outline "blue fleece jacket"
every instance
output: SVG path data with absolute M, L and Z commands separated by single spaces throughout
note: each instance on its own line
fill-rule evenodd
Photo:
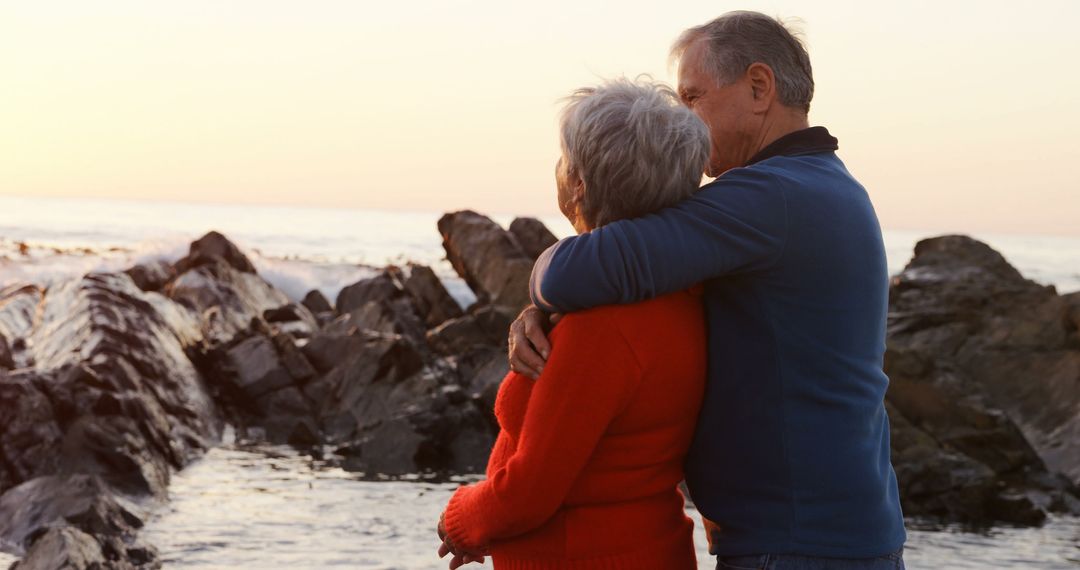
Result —
M 808 134 L 802 130 L 763 159 L 727 172 L 680 204 L 641 218 L 614 222 L 585 234 L 561 240 L 539 258 L 532 279 L 533 302 L 549 312 L 570 312 L 605 304 L 634 303 L 704 282 L 709 338 L 709 379 L 696 434 L 686 465 L 686 479 L 695 505 L 709 522 L 710 552 L 720 555 L 783 554 L 846 558 L 874 557 L 897 551 L 906 540 L 895 475 L 890 460 L 889 424 L 883 401 L 889 379 L 882 371 L 888 299 L 888 275 L 880 227 L 868 195 L 831 149 L 789 143 Z

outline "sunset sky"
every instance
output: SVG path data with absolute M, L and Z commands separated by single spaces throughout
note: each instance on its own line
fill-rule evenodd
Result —
M 645 2 L 545 1 L 392 2 L 239 0 L 40 2 L 0 3 L 0 194 L 436 210 L 471 208 L 493 213 L 546 214 L 556 212 L 553 181 L 558 100 L 573 89 L 607 77 L 645 73 L 672 82 L 667 48 L 681 30 L 737 8 L 801 19 L 818 83 L 810 123 L 825 125 L 841 140 L 841 157 L 869 191 L 887 228 L 1080 234 L 1080 31 L 1080 1 L 1022 2 Z

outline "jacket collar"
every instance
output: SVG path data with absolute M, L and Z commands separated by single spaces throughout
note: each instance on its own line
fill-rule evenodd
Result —
M 816 126 L 790 133 L 781 137 L 768 145 L 750 158 L 746 165 L 748 166 L 776 156 L 795 156 L 836 151 L 838 147 L 838 139 L 832 136 L 825 127 Z

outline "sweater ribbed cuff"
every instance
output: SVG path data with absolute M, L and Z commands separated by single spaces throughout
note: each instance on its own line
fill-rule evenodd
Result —
M 460 486 L 452 496 L 446 508 L 443 522 L 448 537 L 455 546 L 472 551 L 480 551 L 485 545 L 480 543 L 483 539 L 475 532 L 469 532 L 475 529 L 475 525 L 471 525 L 467 522 L 469 518 L 466 505 L 470 494 L 475 491 L 475 485 Z

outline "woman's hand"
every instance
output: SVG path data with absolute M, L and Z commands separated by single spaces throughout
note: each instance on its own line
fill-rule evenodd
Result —
M 437 528 L 437 532 L 442 542 L 438 550 L 438 554 L 440 558 L 444 558 L 448 554 L 454 554 L 449 564 L 449 569 L 454 570 L 466 564 L 473 562 L 483 564 L 488 553 L 486 549 L 480 552 L 469 551 L 454 545 L 447 533 L 445 527 L 445 512 L 441 515 Z

